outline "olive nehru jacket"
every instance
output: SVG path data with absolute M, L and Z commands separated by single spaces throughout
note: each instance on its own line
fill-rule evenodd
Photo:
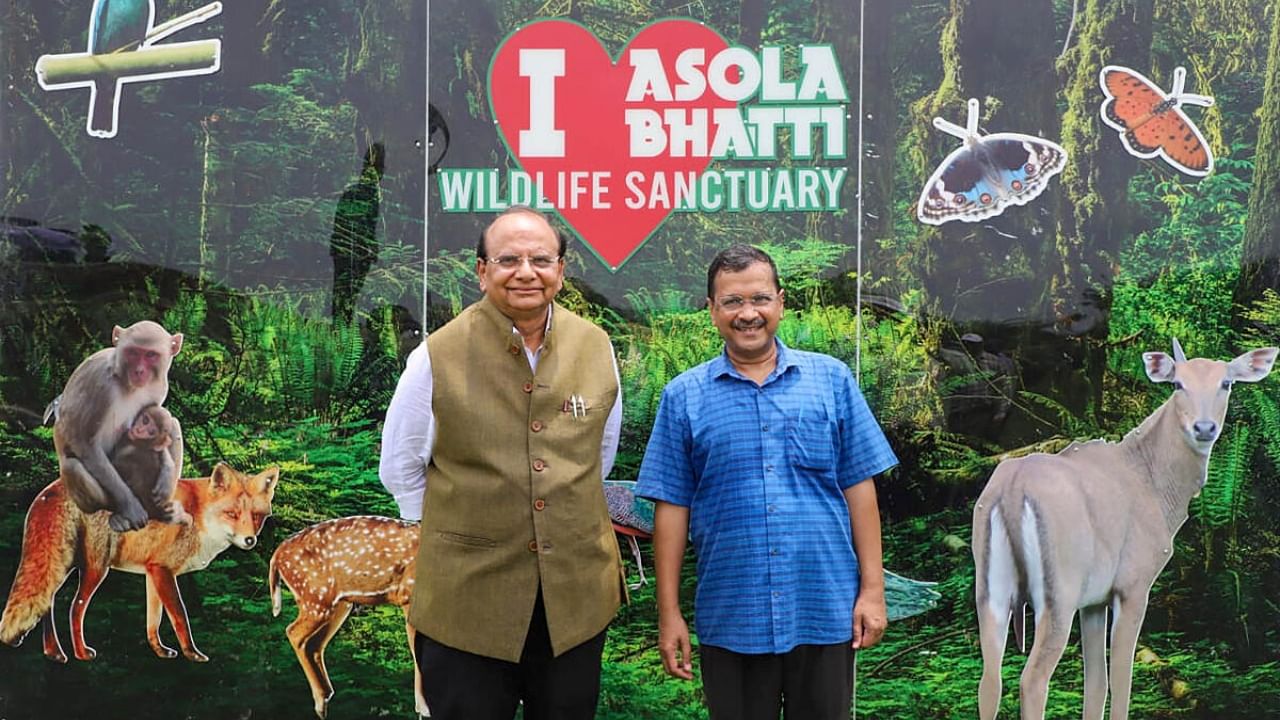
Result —
M 415 588 L 410 613 L 411 624 L 435 641 L 463 651 L 513 662 L 520 659 L 539 585 L 542 589 L 553 652 L 557 655 L 595 636 L 607 626 L 621 603 L 623 578 L 619 551 L 603 495 L 600 448 L 606 420 L 619 392 L 606 333 L 556 304 L 534 374 L 511 322 L 486 298 L 471 306 L 428 338 L 437 434 L 427 471 Z

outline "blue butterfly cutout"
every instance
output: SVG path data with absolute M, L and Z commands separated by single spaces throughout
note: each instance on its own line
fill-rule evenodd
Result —
M 918 202 L 917 217 L 926 224 L 939 225 L 952 220 L 975 222 L 999 215 L 1009 206 L 1027 204 L 1043 191 L 1051 178 L 1065 168 L 1067 153 L 1061 146 L 1045 139 L 1018 133 L 998 133 L 980 136 L 977 129 L 979 102 L 970 98 L 966 127 L 962 128 L 940 118 L 934 118 L 935 127 L 964 140 L 964 145 L 950 153 L 928 180 Z

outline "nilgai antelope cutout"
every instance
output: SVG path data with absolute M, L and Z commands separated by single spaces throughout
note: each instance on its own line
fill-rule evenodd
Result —
M 1023 639 L 1024 605 L 1031 604 L 1035 619 L 1034 641 L 1020 678 L 1021 719 L 1043 719 L 1049 680 L 1064 650 L 1076 610 L 1080 611 L 1084 677 L 1084 720 L 1101 720 L 1107 693 L 1107 609 L 1111 610 L 1110 658 L 1111 720 L 1127 719 L 1136 642 L 1153 582 L 1170 558 L 1173 537 L 1188 516 L 1188 503 L 1204 486 L 1211 449 L 1220 432 L 1233 382 L 1258 382 L 1267 376 L 1279 351 L 1274 347 L 1256 349 L 1227 362 L 1187 358 L 1175 338 L 1172 357 L 1156 351 L 1143 354 L 1146 372 L 1151 381 L 1172 383 L 1175 392 L 1119 444 L 1096 440 L 1072 444 L 1056 455 L 1036 454 L 1001 462 L 976 503 L 973 525 L 973 550 L 976 566 L 976 601 L 984 669 L 979 689 L 980 720 L 996 718 L 1001 694 L 1001 662 L 1011 618 L 1018 642 Z
M 274 617 L 281 612 L 281 578 L 293 593 L 298 607 L 298 616 L 285 631 L 311 687 L 316 715 L 325 719 L 328 702 L 334 692 L 325 664 L 324 650 L 356 604 L 367 605 L 392 604 L 404 608 L 410 650 L 413 654 L 415 629 L 408 624 L 407 613 L 413 586 L 420 524 L 377 516 L 355 516 L 321 522 L 292 535 L 280 544 L 270 559 L 268 581 Z M 415 704 L 418 715 L 429 716 L 415 657 Z

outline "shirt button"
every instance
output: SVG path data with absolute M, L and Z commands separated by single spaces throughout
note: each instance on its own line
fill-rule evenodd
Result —
M 761 428 L 763 432 L 768 432 L 769 430 L 769 426 L 768 424 L 764 424 Z
M 533 540 L 529 542 L 528 547 L 529 551 L 534 553 L 538 552 L 539 547 L 537 540 Z
M 780 598 L 781 594 L 781 593 L 776 591 L 772 593 L 773 598 L 778 599 L 776 598 Z
M 531 382 L 527 382 L 522 386 L 523 392 L 527 393 L 531 393 L 533 388 L 533 384 Z
M 530 428 L 532 432 L 537 433 L 541 431 L 544 427 L 541 421 L 536 420 L 531 423 Z
M 533 470 L 537 472 L 541 472 L 546 468 L 546 463 L 540 458 L 533 460 L 532 466 Z
M 534 501 L 533 506 L 536 511 L 540 511 L 544 510 L 546 504 L 543 499 L 539 498 Z
M 777 509 L 776 506 L 771 504 L 772 505 L 768 505 L 767 510 L 770 513 L 775 513 Z
M 774 468 L 774 466 L 770 464 L 769 464 L 765 466 L 766 473 L 767 472 L 773 472 Z
M 771 548 L 770 554 L 773 556 L 778 556 L 781 552 L 776 548 L 772 549 Z

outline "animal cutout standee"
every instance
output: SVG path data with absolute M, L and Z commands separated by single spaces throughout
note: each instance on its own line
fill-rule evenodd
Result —
M 183 341 L 182 333 L 170 334 L 160 325 L 150 321 L 141 321 L 124 328 L 115 325 L 112 334 L 112 347 L 97 351 L 78 365 L 69 378 L 61 395 L 55 401 L 54 447 L 59 459 L 60 476 L 69 497 L 83 513 L 110 510 L 109 526 L 117 532 L 142 528 L 148 520 L 148 513 L 110 458 L 144 407 L 163 404 L 168 394 L 168 373 L 172 360 L 180 351 Z M 171 455 L 172 477 L 181 477 L 183 446 L 180 425 L 169 417 L 171 443 L 165 451 Z
M 1067 153 L 1060 145 L 1045 139 L 1020 133 L 979 134 L 978 125 L 980 104 L 977 99 L 970 99 L 967 105 L 968 113 L 965 128 L 935 116 L 934 127 L 965 142 L 946 157 L 926 183 L 918 202 L 917 213 L 919 220 L 927 224 L 940 225 L 952 220 L 975 222 L 997 216 L 1013 205 L 1026 205 L 1041 194 L 1051 178 L 1065 168 Z
M 280 469 L 274 467 L 248 476 L 220 462 L 208 478 L 179 480 L 173 497 L 191 514 L 191 525 L 177 525 L 152 521 L 140 530 L 120 533 L 109 528 L 107 512 L 82 513 L 72 501 L 62 480 L 53 482 L 37 495 L 26 516 L 20 563 L 0 621 L 0 641 L 17 646 L 38 620 L 43 620 L 43 648 L 45 656 L 60 663 L 68 661 L 57 636 L 53 612 L 54 596 L 73 570 L 79 570 L 79 585 L 71 611 L 71 633 L 74 656 L 80 660 L 93 660 L 97 652 L 84 641 L 84 617 L 92 597 L 111 569 L 146 575 L 146 629 L 149 644 L 158 657 L 173 658 L 178 653 L 161 642 L 158 632 L 163 609 L 176 633 L 184 657 L 201 663 L 209 659 L 195 647 L 185 607 L 175 576 L 205 568 L 216 556 L 232 544 L 247 551 L 254 548 L 265 519 L 269 516 Z
M 95 0 L 91 11 L 86 52 L 42 55 L 36 62 L 35 69 L 38 84 L 46 91 L 77 88 L 90 88 L 90 106 L 86 121 L 86 131 L 93 137 L 112 138 L 118 133 L 120 104 L 123 84 L 217 73 L 221 66 L 221 40 L 210 39 L 160 44 L 161 40 L 189 27 L 205 22 L 222 13 L 222 2 L 216 1 L 159 24 L 155 24 L 155 0 Z
M 1187 71 L 1182 67 L 1175 68 L 1172 92 L 1167 95 L 1154 83 L 1138 72 L 1126 67 L 1110 65 L 1100 70 L 1100 83 L 1106 97 L 1100 110 L 1102 120 L 1118 132 L 1125 149 L 1134 156 L 1145 159 L 1160 157 L 1179 171 L 1202 178 L 1213 171 L 1214 159 L 1210 147 L 1197 126 L 1181 109 L 1181 105 L 1213 106 L 1214 99 L 1208 96 L 1183 93 Z
M 613 526 L 616 533 L 626 538 L 638 571 L 639 577 L 638 582 L 628 584 L 629 590 L 637 590 L 648 582 L 645 575 L 643 559 L 637 540 L 652 540 L 654 507 L 652 501 L 634 496 L 635 482 L 606 480 L 604 484 L 605 499 Z
M 295 597 L 299 614 L 285 631 L 311 688 L 315 713 L 325 719 L 328 703 L 334 692 L 324 661 L 324 649 L 341 627 L 355 605 L 392 604 L 405 611 L 410 653 L 414 652 L 415 631 L 407 617 L 414 581 L 420 524 L 378 516 L 353 516 L 321 522 L 302 530 L 283 541 L 271 557 L 268 579 L 274 617 L 280 615 L 282 598 L 279 581 L 283 580 Z M 415 706 L 419 715 L 429 716 L 415 657 Z
M 1024 638 L 1024 606 L 1030 604 L 1035 614 L 1034 640 L 1020 678 L 1021 716 L 1024 720 L 1044 719 L 1049 680 L 1065 649 L 1075 614 L 1079 611 L 1084 665 L 1084 719 L 1101 720 L 1110 684 L 1112 720 L 1127 719 L 1135 648 L 1154 581 L 1171 557 L 1173 538 L 1188 516 L 1189 502 L 1204 486 L 1212 446 L 1220 435 L 1233 382 L 1257 382 L 1269 375 L 1279 350 L 1274 347 L 1252 350 L 1228 362 L 1187 358 L 1175 339 L 1173 357 L 1159 352 L 1144 353 L 1145 370 L 1151 381 L 1172 383 L 1175 392 L 1118 444 L 1098 440 L 1073 444 L 1054 456 L 1039 453 L 1000 462 L 976 503 L 973 520 L 973 551 L 976 567 L 975 595 L 984 669 L 979 689 L 979 718 L 995 719 L 1001 696 L 1001 664 L 1011 619 L 1017 640 Z M 1111 615 L 1109 681 L 1107 663 L 1109 611 Z

